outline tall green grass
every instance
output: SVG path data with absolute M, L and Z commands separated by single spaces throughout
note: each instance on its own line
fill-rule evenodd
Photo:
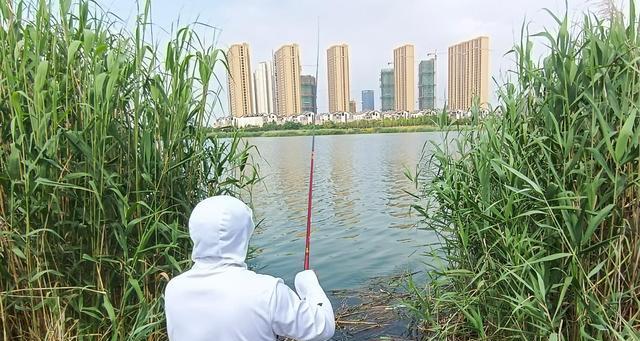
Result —
M 522 43 L 513 51 L 518 62 L 513 81 L 501 89 L 499 101 L 500 114 L 478 123 L 476 129 L 463 132 L 455 143 L 439 146 L 433 160 L 436 169 L 433 180 L 425 184 L 423 196 L 416 208 L 423 216 L 428 227 L 437 233 L 441 244 L 434 252 L 436 259 L 430 272 L 431 282 L 423 289 L 412 283 L 414 296 L 409 305 L 418 317 L 426 336 L 433 339 L 612 340 L 640 339 L 640 41 L 636 24 L 639 20 L 632 2 L 628 20 L 616 17 L 606 22 L 587 14 L 578 28 L 570 28 L 568 19 L 549 14 L 557 21 L 558 29 L 529 35 L 524 27 Z M 549 48 L 548 54 L 539 61 L 533 60 L 533 40 L 539 40 Z
M 132 31 L 120 30 L 123 24 L 98 10 L 93 2 L 62 0 L 54 4 L 45 0 L 33 2 L 0 0 L 0 340 L 123 339 L 121 340 L 164 339 L 162 293 L 169 278 L 188 267 L 190 243 L 185 228 L 189 211 L 197 201 L 209 195 L 226 193 L 240 194 L 258 180 L 247 147 L 236 138 L 223 141 L 212 136 L 206 126 L 217 96 L 215 66 L 225 62 L 223 53 L 202 41 L 190 27 L 179 29 L 162 49 L 150 38 L 149 4 L 144 5 Z

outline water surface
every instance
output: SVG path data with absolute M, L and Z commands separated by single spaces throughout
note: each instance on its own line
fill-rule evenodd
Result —
M 413 185 L 404 175 L 406 167 L 414 171 L 420 160 L 426 141 L 443 142 L 444 133 L 416 133 L 316 136 L 316 159 L 312 225 L 311 266 L 318 274 L 323 287 L 327 290 L 359 288 L 373 277 L 391 275 L 415 269 L 425 260 L 420 246 L 434 241 L 434 236 L 429 232 L 415 228 L 420 218 L 409 209 L 414 200 L 404 190 L 415 192 Z M 303 265 L 311 136 L 269 138 L 261 137 L 246 139 L 258 148 L 260 171 L 265 180 L 253 190 L 253 203 L 256 220 L 261 222 L 251 244 L 260 250 L 253 264 L 261 272 L 283 278 L 289 285 L 293 285 L 293 278 Z M 425 151 L 427 158 L 432 148 L 428 142 Z

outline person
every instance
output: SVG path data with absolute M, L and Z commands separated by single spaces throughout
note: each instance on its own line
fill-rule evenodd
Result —
M 254 229 L 251 209 L 240 200 L 230 196 L 216 196 L 205 199 L 195 206 L 189 220 L 189 233 L 193 243 L 192 259 L 194 263 L 191 269 L 170 280 L 165 291 L 165 308 L 168 336 L 171 341 L 228 340 L 244 340 L 248 341 L 275 340 L 279 336 L 302 340 L 322 341 L 333 337 L 335 326 L 333 309 L 314 272 L 308 269 L 297 274 L 294 282 L 297 294 L 284 284 L 281 279 L 248 270 L 245 261 L 249 240 Z

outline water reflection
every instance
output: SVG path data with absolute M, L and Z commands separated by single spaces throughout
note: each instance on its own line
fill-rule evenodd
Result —
M 326 143 L 328 148 L 323 158 L 328 157 L 330 161 L 331 172 L 329 174 L 328 181 L 330 185 L 331 204 L 334 216 L 341 217 L 340 222 L 345 228 L 354 228 L 359 222 L 357 215 L 358 213 L 354 208 L 356 199 L 357 201 L 359 196 L 354 193 L 353 182 L 354 176 L 360 176 L 360 174 L 354 174 L 353 145 L 352 136 L 345 136 L 341 139 L 332 138 L 332 136 L 324 136 L 318 140 L 319 144 Z
M 419 246 L 434 240 L 431 233 L 414 228 L 418 218 L 410 215 L 411 198 L 404 190 L 412 190 L 412 185 L 404 175 L 405 166 L 414 169 L 419 161 L 424 143 L 429 140 L 439 142 L 444 136 L 439 133 L 413 133 L 407 134 L 353 135 L 321 136 L 316 137 L 316 161 L 311 262 L 327 289 L 345 289 L 360 286 L 370 278 L 410 269 L 424 260 L 416 251 Z M 264 218 L 260 231 L 251 242 L 262 250 L 255 262 L 264 272 L 281 277 L 290 284 L 295 273 L 302 268 L 311 137 L 283 137 L 279 138 L 250 138 L 249 142 L 258 146 L 262 159 L 260 167 L 265 180 L 264 184 L 255 188 L 253 195 L 254 212 L 258 220 Z

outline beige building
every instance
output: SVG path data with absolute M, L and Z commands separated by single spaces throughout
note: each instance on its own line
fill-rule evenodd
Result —
M 329 112 L 332 113 L 349 111 L 350 89 L 349 53 L 348 45 L 344 44 L 331 46 L 327 51 L 328 90 L 329 106 Z
M 275 52 L 274 59 L 275 83 L 276 113 L 280 115 L 285 115 L 289 116 L 301 113 L 301 89 L 300 76 L 301 68 L 298 44 L 291 44 L 289 45 L 284 45 Z
M 274 113 L 273 98 L 273 91 L 272 68 L 271 62 L 260 62 L 253 74 L 254 93 L 255 103 L 255 114 L 270 114 Z
M 356 113 L 357 111 L 356 103 L 355 100 L 350 100 L 349 103 L 349 110 L 347 110 L 351 113 Z
M 233 117 L 241 117 L 248 116 L 254 113 L 253 106 L 253 90 L 251 82 L 251 75 L 249 45 L 246 43 L 235 44 L 230 47 L 227 55 L 229 75 L 228 76 L 228 88 L 230 112 Z
M 490 56 L 489 41 L 489 37 L 483 36 L 451 46 L 448 50 L 448 105 L 450 110 L 469 110 L 472 105 L 473 98 L 477 96 L 482 107 L 486 107 L 489 99 L 489 60 Z
M 401 111 L 413 111 L 415 107 L 415 61 L 414 46 L 409 44 L 394 49 L 394 57 L 395 105 L 395 109 Z

